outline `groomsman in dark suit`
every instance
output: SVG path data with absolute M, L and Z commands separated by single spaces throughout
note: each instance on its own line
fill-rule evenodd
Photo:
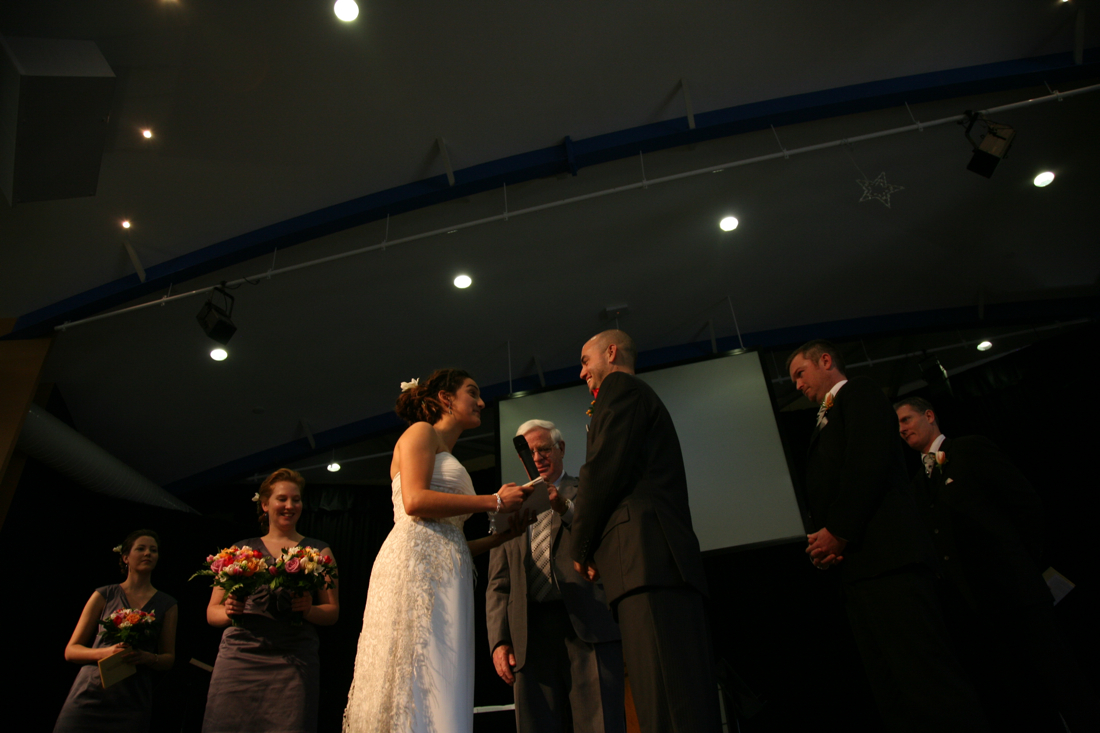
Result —
M 653 389 L 633 375 L 636 351 L 630 336 L 615 329 L 596 335 L 582 347 L 580 375 L 593 395 L 585 465 L 581 469 L 573 526 L 575 568 L 592 582 L 602 577 L 608 601 L 620 624 L 626 668 L 640 725 L 645 733 L 716 733 L 720 730 L 717 691 L 704 604 L 707 590 L 698 541 L 692 528 L 683 460 L 673 420 Z
M 540 476 L 550 485 L 551 509 L 541 514 L 524 535 L 491 550 L 486 605 L 488 637 L 495 667 L 502 680 L 513 685 L 517 730 L 533 733 L 625 733 L 623 662 L 619 628 L 612 617 L 601 586 L 579 578 L 571 563 L 572 528 L 578 480 L 563 471 L 565 441 L 553 422 L 532 419 L 520 426 L 516 434 L 524 437 L 532 451 Z
M 920 397 L 909 397 L 894 404 L 902 440 L 922 454 L 923 470 L 913 476 L 911 484 L 924 525 L 934 544 L 944 585 L 942 594 L 955 636 L 970 649 L 976 678 L 992 684 L 983 685 L 995 711 L 1005 718 L 1004 724 L 1041 730 L 1044 723 L 1059 725 L 1053 710 L 1057 706 L 1072 730 L 1100 730 L 1095 694 L 1086 686 L 1079 665 L 1062 642 L 1053 617 L 1053 599 L 1041 573 L 1040 555 L 1043 529 L 1041 500 L 1029 482 L 991 441 L 979 435 L 950 439 L 943 436 L 931 403 Z
M 847 614 L 882 718 L 889 731 L 982 731 L 988 729 L 976 697 L 950 647 L 934 586 L 930 542 L 920 525 L 908 486 L 901 443 L 897 440 L 897 419 L 888 401 L 873 381 L 861 378 L 847 379 L 841 355 L 831 343 L 813 340 L 793 352 L 787 361 L 790 377 L 799 391 L 820 407 L 810 447 L 804 489 L 813 528 L 806 551 L 816 568 L 838 572 L 843 589 Z M 827 659 L 821 668 L 810 672 L 829 675 Z

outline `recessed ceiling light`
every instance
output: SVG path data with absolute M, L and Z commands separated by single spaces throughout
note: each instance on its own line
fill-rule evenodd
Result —
M 149 129 L 144 129 L 141 133 L 144 138 L 148 139 L 152 138 L 153 134 L 151 130 Z
M 992 342 L 985 340 L 987 341 L 983 341 L 977 345 L 977 349 L 982 352 L 990 350 L 992 347 Z
M 458 276 L 454 279 L 454 283 L 455 287 L 462 289 L 468 288 L 472 283 L 472 279 L 467 275 L 463 274 Z
M 359 13 L 359 8 L 354 0 L 337 0 L 334 6 L 334 12 L 339 19 L 345 22 L 349 22 L 356 19 Z
M 720 221 L 719 225 L 722 230 L 727 232 L 736 229 L 739 223 L 737 218 L 731 216 L 727 216 Z
M 1054 180 L 1055 176 L 1053 172 L 1047 171 L 1041 173 L 1034 178 L 1033 182 L 1036 187 L 1044 187 L 1050 184 Z
M 121 226 L 126 229 L 129 229 L 131 226 L 131 222 L 128 220 L 124 220 L 121 222 Z
M 340 464 L 334 461 L 333 461 L 326 467 L 329 472 L 338 472 L 341 468 Z
M 210 353 L 210 358 L 216 361 L 223 361 L 227 359 L 228 355 L 227 351 L 223 348 L 214 348 Z

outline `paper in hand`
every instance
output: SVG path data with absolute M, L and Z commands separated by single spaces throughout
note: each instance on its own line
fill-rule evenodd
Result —
M 136 673 L 136 666 L 122 659 L 130 649 L 124 649 L 112 655 L 98 661 L 100 675 L 102 687 L 106 689 L 126 678 Z
M 538 477 L 524 485 L 524 487 L 533 487 L 533 491 L 528 496 L 517 511 L 530 511 L 537 515 L 551 508 L 548 491 L 548 486 L 541 477 Z M 490 533 L 495 534 L 508 531 L 511 518 L 517 512 L 499 512 L 490 514 Z

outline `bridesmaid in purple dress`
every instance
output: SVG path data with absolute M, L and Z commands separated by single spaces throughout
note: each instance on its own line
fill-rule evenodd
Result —
M 225 596 L 222 589 L 214 588 L 207 610 L 208 624 L 225 629 L 211 679 L 202 729 L 204 733 L 269 733 L 311 733 L 316 730 L 319 692 L 318 635 L 314 625 L 333 625 L 340 616 L 337 587 L 307 595 L 297 595 L 281 587 L 273 593 L 266 586 L 243 600 Z M 264 481 L 255 499 L 261 526 L 267 530 L 265 535 L 237 542 L 262 552 L 270 567 L 281 554 L 282 549 L 297 546 L 311 546 L 326 555 L 333 555 L 326 542 L 299 534 L 295 528 L 302 511 L 303 478 L 295 470 L 279 468 Z M 304 622 L 294 623 L 295 614 L 300 614 Z
M 168 670 L 174 664 L 177 608 L 175 599 L 153 587 L 150 577 L 159 557 L 159 538 L 154 531 L 143 529 L 130 533 L 119 548 L 119 562 L 126 579 L 121 583 L 97 588 L 88 600 L 65 651 L 65 660 L 82 665 L 55 725 L 54 733 L 73 733 L 85 731 L 116 731 L 120 733 L 143 733 L 149 730 L 152 705 L 153 670 Z M 123 608 L 133 608 L 155 613 L 160 635 L 156 642 L 140 648 L 104 643 L 98 621 Z M 137 666 L 137 673 L 103 690 L 97 662 L 118 653 L 125 654 L 125 660 Z

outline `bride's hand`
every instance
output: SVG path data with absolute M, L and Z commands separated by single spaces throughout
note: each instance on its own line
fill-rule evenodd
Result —
M 502 486 L 497 493 L 500 499 L 503 512 L 510 512 L 514 511 L 520 507 L 525 499 L 534 489 L 530 487 L 522 487 L 514 483 L 509 483 Z

